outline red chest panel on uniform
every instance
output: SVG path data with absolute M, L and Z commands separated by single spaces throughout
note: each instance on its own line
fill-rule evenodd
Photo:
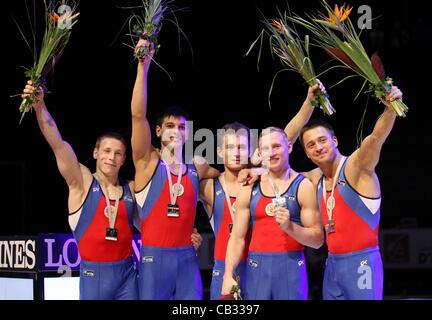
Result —
M 283 231 L 282 231 L 274 217 L 268 216 L 265 211 L 267 204 L 272 203 L 272 199 L 260 196 L 260 197 L 252 213 L 254 218 L 252 238 L 249 251 L 258 252 L 280 252 L 297 251 L 301 250 L 305 247 L 295 240 Z
M 116 261 L 130 257 L 132 254 L 132 232 L 128 220 L 126 206 L 123 199 L 119 203 L 115 227 L 118 231 L 118 241 L 105 240 L 106 230 L 109 225 L 108 218 L 104 215 L 104 210 L 106 206 L 105 198 L 101 197 L 94 215 L 93 219 L 78 243 L 78 248 L 82 259 L 95 262 L 107 262 Z M 115 202 L 111 200 L 111 205 L 114 206 Z

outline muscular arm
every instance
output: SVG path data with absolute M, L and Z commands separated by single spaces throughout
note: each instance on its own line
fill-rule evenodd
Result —
M 212 179 L 218 177 L 221 173 L 216 169 L 210 166 L 205 158 L 198 156 L 194 156 L 193 160 L 198 172 L 198 175 L 200 180 L 207 179 Z
M 396 114 L 393 110 L 385 100 L 386 107 L 384 111 L 378 119 L 371 134 L 364 139 L 359 148 L 352 155 L 347 164 L 347 168 L 348 178 L 354 185 L 356 187 L 357 182 L 363 175 L 373 176 L 380 157 L 380 153 L 383 145 L 391 131 L 395 122 Z M 402 98 L 402 93 L 398 88 L 393 86 L 392 90 L 387 98 L 387 101 L 391 101 Z
M 382 147 L 384 143 L 391 131 L 393 127 L 396 117 L 396 113 L 390 107 L 386 107 L 385 111 L 381 115 L 377 121 L 373 130 L 371 134 L 365 138 L 361 144 L 360 148 L 354 152 L 353 156 L 353 160 L 362 171 L 373 172 L 379 160 Z
M 311 181 L 315 190 L 317 189 L 317 185 L 322 176 L 322 172 L 320 168 L 315 168 L 310 171 L 306 172 L 301 172 L 305 177 Z
M 134 181 L 128 181 L 129 188 L 131 192 L 132 200 L 133 198 L 134 207 L 134 211 L 132 217 L 133 221 L 133 225 L 136 230 L 140 232 L 140 228 L 141 220 L 139 215 L 138 208 L 136 202 L 135 194 L 134 189 L 135 191 L 135 186 Z
M 313 112 L 314 108 L 311 102 L 315 99 L 315 93 L 320 90 L 325 90 L 320 81 L 319 83 L 311 87 L 309 87 L 307 96 L 300 109 L 297 113 L 286 126 L 284 130 L 293 146 L 298 137 L 301 130 L 304 126 L 309 120 Z
M 199 200 L 200 201 L 202 202 L 207 214 L 209 219 L 212 217 L 213 213 L 212 211 L 213 209 L 214 186 L 213 179 L 205 179 L 200 181 Z
M 54 153 L 59 171 L 65 180 L 70 189 L 82 191 L 83 189 L 83 177 L 82 170 L 88 169 L 84 167 L 81 169 L 75 154 L 69 143 L 63 140 L 55 122 L 45 105 L 44 100 L 44 94 L 41 88 L 39 88 L 35 100 L 32 105 L 35 111 L 38 124 L 42 134 Z M 23 98 L 37 90 L 33 86 L 31 81 L 28 81 L 23 91 Z
M 138 63 L 136 79 L 133 90 L 131 105 L 132 121 L 132 138 L 131 142 L 132 144 L 133 158 L 134 162 L 143 159 L 147 159 L 151 150 L 151 133 L 149 124 L 146 116 L 147 114 L 147 80 L 149 64 L 147 65 L 143 62 Z
M 148 166 L 153 159 L 155 163 L 159 157 L 151 144 L 151 132 L 149 123 L 147 119 L 147 84 L 148 72 L 150 65 L 151 57 L 146 57 L 144 60 L 139 62 L 137 68 L 137 73 L 133 91 L 131 104 L 132 122 L 132 136 L 131 141 L 133 160 L 136 172 L 135 183 L 137 188 L 143 187 L 147 182 L 147 170 L 153 171 L 154 166 Z M 148 41 L 140 40 L 137 47 L 148 45 Z
M 222 289 L 222 294 L 229 294 L 232 286 L 237 284 L 236 283 L 233 277 L 235 271 L 240 261 L 245 245 L 245 237 L 249 227 L 250 215 L 250 199 L 252 188 L 252 186 L 245 186 L 240 188 L 236 203 L 236 211 L 234 219 L 233 227 L 230 238 L 228 242 L 225 263 L 225 270 Z
M 46 107 L 44 100 L 44 93 L 42 89 L 38 87 L 32 106 L 35 111 L 38 124 L 42 134 L 54 153 L 59 171 L 65 180 L 69 188 L 68 207 L 70 212 L 75 212 L 82 203 L 85 193 L 86 188 L 90 185 L 92 178 L 91 172 L 84 166 L 79 164 L 75 154 L 72 148 L 67 142 L 63 140 L 55 122 Z M 23 91 L 22 98 L 25 98 L 28 94 L 32 94 L 36 89 L 29 79 Z M 74 215 L 69 218 L 69 223 L 73 231 L 80 215 Z
M 281 229 L 297 241 L 307 246 L 317 249 L 322 246 L 324 234 L 316 197 L 316 192 L 310 180 L 304 179 L 299 186 L 298 196 L 298 200 L 301 207 L 301 219 L 303 226 L 298 225 L 290 221 L 288 216 L 286 214 L 289 210 L 282 208 L 276 211 L 276 220 L 280 225 Z

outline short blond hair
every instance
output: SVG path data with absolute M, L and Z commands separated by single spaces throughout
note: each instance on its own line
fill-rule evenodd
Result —
M 270 133 L 276 132 L 280 133 L 282 136 L 287 145 L 289 145 L 290 142 L 288 137 L 284 130 L 283 130 L 280 128 L 272 126 L 271 126 L 262 130 L 259 136 L 260 141 L 261 139 L 264 135 L 272 134 Z

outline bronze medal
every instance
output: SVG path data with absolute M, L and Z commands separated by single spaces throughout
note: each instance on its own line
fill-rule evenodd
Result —
M 268 203 L 265 208 L 265 211 L 267 215 L 272 217 L 275 216 L 274 209 L 275 209 L 275 205 L 272 203 Z
M 327 233 L 331 233 L 335 232 L 335 225 L 334 220 L 328 220 L 325 226 L 326 231 Z

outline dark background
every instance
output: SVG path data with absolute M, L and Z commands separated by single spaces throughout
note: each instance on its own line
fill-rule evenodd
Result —
M 282 73 L 276 82 L 271 100 L 272 110 L 267 104 L 267 94 L 274 74 L 281 69 L 281 64 L 270 56 L 267 41 L 263 47 L 263 55 L 257 72 L 257 49 L 248 57 L 243 56 L 261 30 L 258 8 L 268 17 L 276 16 L 276 4 L 282 9 L 286 8 L 286 1 L 251 0 L 231 1 L 174 1 L 177 7 L 186 9 L 177 13 L 179 24 L 187 36 L 193 51 L 193 57 L 187 42 L 182 38 L 179 52 L 176 27 L 165 22 L 159 37 L 161 48 L 156 59 L 172 76 L 173 82 L 156 66 L 152 65 L 149 80 L 149 120 L 154 123 L 155 114 L 169 105 L 181 105 L 191 114 L 195 128 L 208 128 L 215 131 L 227 122 L 238 120 L 253 128 L 263 128 L 270 125 L 282 127 L 294 116 L 306 95 L 307 87 L 296 73 Z M 406 119 L 398 118 L 391 134 L 383 149 L 377 171 L 382 187 L 381 229 L 410 227 L 432 228 L 432 221 L 429 205 L 429 158 L 426 154 L 430 149 L 428 117 L 431 61 L 428 50 L 432 37 L 432 26 L 425 3 L 403 0 L 398 3 L 387 1 L 350 1 L 355 7 L 350 17 L 354 23 L 359 18 L 355 8 L 364 3 L 372 7 L 373 29 L 363 31 L 362 39 L 368 53 L 379 52 L 388 74 L 404 93 L 404 101 L 410 108 Z M 72 145 L 80 161 L 93 170 L 92 150 L 97 136 L 106 131 L 119 131 L 129 140 L 131 131 L 130 102 L 136 68 L 131 49 L 121 43 L 131 43 L 122 26 L 131 11 L 119 7 L 139 4 L 140 1 L 98 1 L 81 0 L 79 21 L 73 30 L 70 42 L 48 83 L 50 91 L 45 100 L 65 139 Z M 8 96 L 21 92 L 26 80 L 21 66 L 31 67 L 32 57 L 11 17 L 22 26 L 25 34 L 30 35 L 24 0 L 4 2 L 1 14 L 2 50 L 1 124 L 0 175 L 2 182 L 2 204 L 0 235 L 70 232 L 67 220 L 67 187 L 57 169 L 54 156 L 39 131 L 33 114 L 27 114 L 20 126 L 18 107 L 21 99 Z M 334 125 L 342 154 L 349 154 L 356 149 L 356 133 L 367 99 L 366 94 L 352 102 L 362 83 L 360 79 L 348 80 L 335 88 L 330 87 L 347 74 L 334 70 L 319 77 L 326 86 L 337 113 L 328 120 Z M 389 295 L 432 294 L 432 286 L 427 271 L 393 270 L 386 272 L 385 294 Z M 365 121 L 364 136 L 370 132 L 383 107 L 370 98 Z M 313 165 L 304 156 L 300 146 L 296 145 L 290 162 L 297 171 L 312 169 Z M 319 1 L 292 1 L 290 5 L 293 12 L 321 9 Z M 329 60 L 323 50 L 312 48 L 312 57 L 316 68 Z M 212 232 L 200 205 L 196 223 L 202 232 Z M 132 179 L 134 170 L 130 156 L 122 172 L 123 176 Z M 312 281 L 319 287 L 321 266 L 310 272 Z M 43 32 L 43 24 L 39 22 L 36 39 L 39 45 Z M 322 118 L 324 114 L 317 110 L 313 117 Z M 42 1 L 37 1 L 39 17 Z

